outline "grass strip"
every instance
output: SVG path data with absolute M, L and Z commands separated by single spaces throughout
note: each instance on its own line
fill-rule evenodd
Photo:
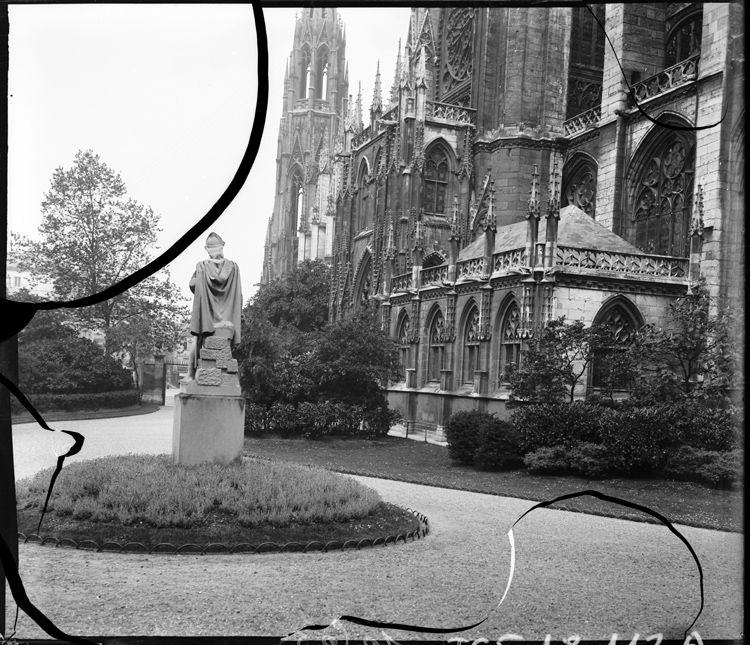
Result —
M 595 489 L 605 494 L 629 500 L 656 510 L 674 523 L 690 526 L 734 532 L 743 532 L 742 491 L 717 489 L 698 483 L 666 480 L 614 478 L 603 480 L 595 480 L 573 477 L 533 475 L 522 469 L 503 472 L 490 472 L 456 464 L 450 460 L 445 447 L 397 437 L 385 437 L 377 440 L 328 438 L 316 441 L 271 437 L 245 437 L 245 452 L 250 455 L 321 467 L 334 471 L 439 487 L 539 501 L 580 490 Z M 561 504 L 556 508 L 639 521 L 651 521 L 649 516 L 621 510 L 596 499 L 584 498 Z

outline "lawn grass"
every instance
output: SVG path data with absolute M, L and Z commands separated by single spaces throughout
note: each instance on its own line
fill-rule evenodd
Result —
M 245 454 L 303 464 L 314 465 L 336 471 L 455 489 L 468 490 L 537 501 L 546 500 L 568 493 L 590 489 L 646 506 L 660 513 L 674 523 L 737 532 L 743 531 L 742 491 L 711 488 L 703 484 L 665 480 L 612 478 L 604 480 L 593 480 L 574 477 L 546 476 L 533 475 L 522 469 L 505 472 L 487 472 L 452 462 L 445 447 L 402 438 L 388 436 L 377 440 L 351 439 L 328 439 L 317 441 L 271 437 L 245 437 Z M 560 503 L 554 507 L 596 514 L 651 522 L 651 516 L 587 497 Z
M 39 535 L 98 542 L 139 542 L 150 548 L 164 541 L 177 545 L 221 543 L 229 545 L 241 543 L 326 541 L 383 537 L 416 530 L 420 526 L 412 514 L 383 502 L 376 492 L 351 479 L 320 468 L 250 459 L 238 460 L 228 465 L 206 464 L 195 466 L 176 466 L 167 455 L 128 455 L 102 458 L 67 465 L 58 478 Z M 28 535 L 36 532 L 52 469 L 48 469 L 17 483 L 19 531 Z

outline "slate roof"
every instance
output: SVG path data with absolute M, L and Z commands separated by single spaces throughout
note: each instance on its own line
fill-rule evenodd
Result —
M 563 246 L 619 253 L 644 255 L 642 251 L 600 224 L 576 206 L 569 205 L 561 209 L 558 227 L 558 246 Z M 497 253 L 522 248 L 526 245 L 527 221 L 497 227 L 494 252 Z M 459 261 L 483 256 L 484 251 L 484 237 L 482 235 L 460 252 Z M 546 242 L 546 220 L 544 216 L 539 221 L 538 242 Z

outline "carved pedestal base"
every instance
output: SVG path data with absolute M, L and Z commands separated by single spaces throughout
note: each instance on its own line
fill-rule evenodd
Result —
M 188 465 L 212 461 L 226 463 L 241 455 L 244 442 L 244 412 L 245 400 L 242 396 L 239 382 L 237 361 L 232 359 L 230 341 L 231 329 L 216 329 L 216 335 L 204 338 L 194 379 L 181 381 L 180 394 L 175 397 L 173 436 L 173 458 L 175 463 Z
M 175 397 L 175 405 L 173 431 L 173 459 L 176 464 L 191 465 L 206 462 L 216 462 L 227 463 L 241 455 L 244 443 L 244 417 L 245 399 L 241 396 L 180 394 Z

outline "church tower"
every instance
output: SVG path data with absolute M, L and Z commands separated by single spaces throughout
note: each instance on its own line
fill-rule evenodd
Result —
M 268 227 L 262 278 L 264 284 L 292 269 L 298 263 L 308 259 L 331 259 L 337 182 L 333 156 L 343 149 L 344 123 L 348 107 L 348 74 L 345 57 L 345 38 L 344 27 L 334 8 L 305 8 L 296 20 L 293 46 L 285 72 L 283 113 L 279 127 L 274 208 Z

